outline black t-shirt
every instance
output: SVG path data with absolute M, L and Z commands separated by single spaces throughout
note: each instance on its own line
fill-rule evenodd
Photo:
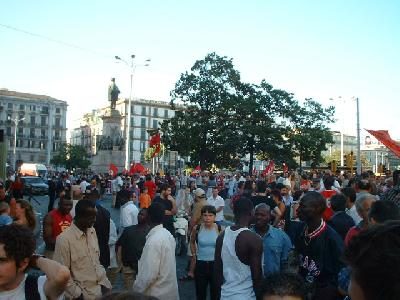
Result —
M 173 236 L 174 236 L 174 228 L 173 224 L 174 220 L 172 215 L 164 215 L 163 225 L 164 227 L 165 228 L 170 231 Z M 156 196 L 153 200 L 152 202 L 157 203 L 161 203 L 164 205 L 165 209 L 171 211 L 173 207 L 172 203 L 170 200 L 159 197 L 161 196 Z
M 254 207 L 258 205 L 259 204 L 264 203 L 268 205 L 272 211 L 277 205 L 273 199 L 269 196 L 256 195 L 251 197 L 251 201 L 253 202 Z
M 343 241 L 336 231 L 327 225 L 325 230 L 318 236 L 310 240 L 305 237 L 304 227 L 295 239 L 295 249 L 299 255 L 300 265 L 299 273 L 305 279 L 306 283 L 313 285 L 318 293 L 318 290 L 326 290 L 327 287 L 337 287 L 338 281 L 338 274 L 343 266 L 340 259 L 344 249 Z

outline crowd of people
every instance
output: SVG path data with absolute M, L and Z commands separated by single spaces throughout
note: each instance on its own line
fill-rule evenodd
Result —
M 49 180 L 49 207 L 42 224 L 38 224 L 31 202 L 23 199 L 24 186 L 19 175 L 0 184 L 0 299 L 134 299 L 179 300 L 179 282 L 194 281 L 193 299 L 251 300 L 298 299 L 336 300 L 343 299 L 361 300 L 400 299 L 400 254 L 400 171 L 394 171 L 390 177 L 375 177 L 371 171 L 355 176 L 346 172 L 312 171 L 300 174 L 271 174 L 266 177 L 237 174 L 213 174 L 209 172 L 195 172 L 188 175 L 128 175 L 90 174 L 75 176 L 65 173 L 54 175 Z M 176 218 L 187 218 L 187 273 L 178 278 L 176 264 Z M 42 228 L 45 246 L 43 254 L 36 254 L 35 235 L 38 227 Z M 105 208 L 104 201 L 110 201 L 113 210 L 120 210 L 118 223 L 111 216 L 110 209 Z M 119 276 L 123 279 L 124 291 L 113 292 L 113 286 Z

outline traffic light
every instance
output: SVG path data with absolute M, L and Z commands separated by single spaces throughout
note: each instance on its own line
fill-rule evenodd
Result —
M 332 160 L 330 167 L 331 171 L 334 173 L 336 173 L 337 167 L 337 165 L 336 160 Z

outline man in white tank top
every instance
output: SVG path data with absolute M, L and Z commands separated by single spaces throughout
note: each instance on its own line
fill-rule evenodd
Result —
M 262 268 L 261 266 L 263 250 L 262 239 L 256 234 L 250 231 L 248 227 L 254 214 L 254 208 L 252 202 L 246 198 L 242 198 L 235 202 L 234 207 L 235 225 L 226 228 L 224 232 L 218 238 L 216 244 L 214 270 L 215 268 L 217 294 L 221 300 L 255 300 L 258 293 L 262 279 Z

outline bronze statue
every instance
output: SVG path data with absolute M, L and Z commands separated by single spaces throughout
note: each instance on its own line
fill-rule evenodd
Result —
M 111 82 L 108 88 L 108 101 L 112 102 L 111 103 L 111 109 L 115 109 L 116 107 L 116 103 L 118 99 L 118 94 L 119 96 L 120 91 L 115 83 L 115 78 L 113 78 L 112 77 Z

